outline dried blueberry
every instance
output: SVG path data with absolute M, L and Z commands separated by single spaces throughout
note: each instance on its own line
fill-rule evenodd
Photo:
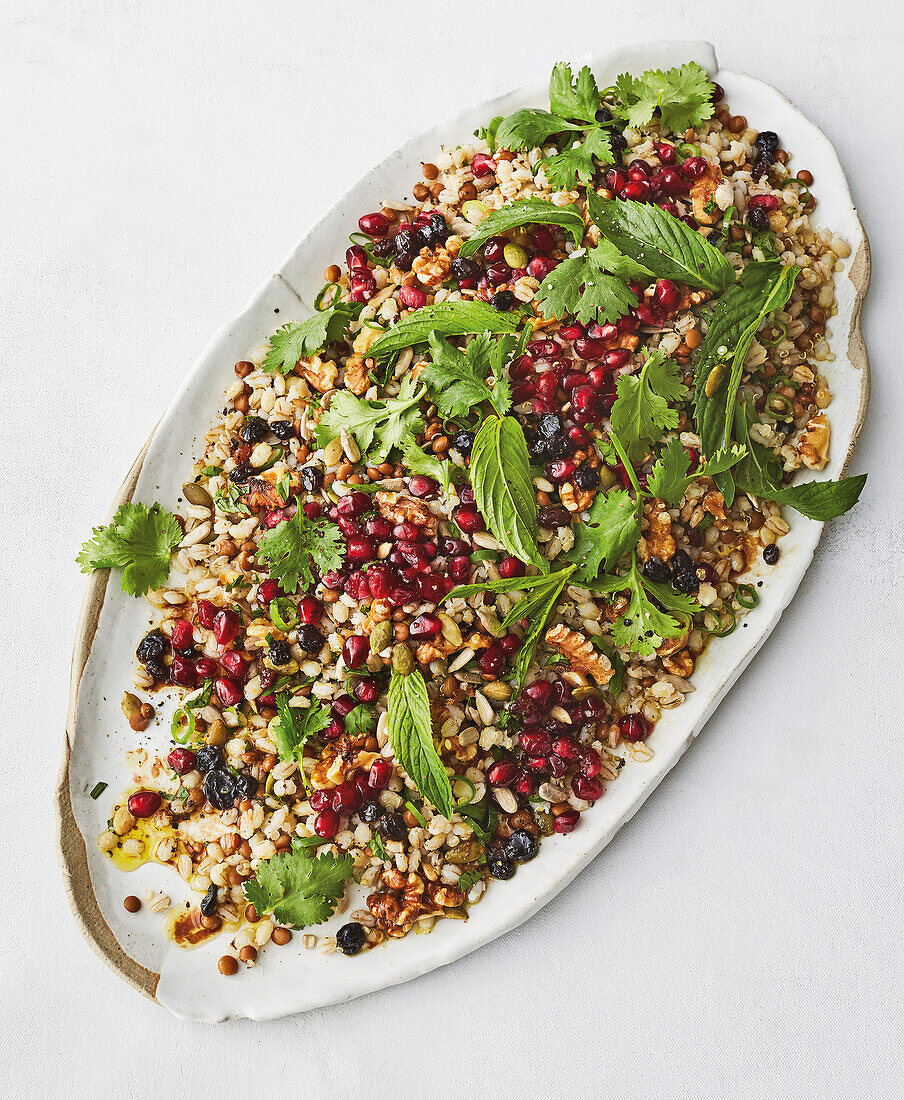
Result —
M 473 445 L 475 436 L 473 432 L 463 430 L 456 433 L 452 439 L 452 447 L 458 451 L 463 455 L 469 454 Z
M 699 588 L 699 581 L 696 575 L 696 567 L 685 550 L 678 550 L 672 560 L 672 585 L 675 590 L 684 594 L 691 594 Z
M 368 825 L 372 825 L 376 823 L 384 812 L 383 808 L 377 801 L 368 801 L 358 810 L 358 815 L 361 822 Z
M 627 140 L 622 132 L 612 132 L 610 135 L 610 146 L 613 154 L 618 154 L 624 151 L 627 147 Z
M 234 776 L 223 768 L 216 768 L 207 773 L 204 783 L 204 795 L 214 808 L 225 811 L 233 806 L 236 795 L 236 781 Z
M 241 773 L 236 777 L 235 784 L 235 796 L 241 799 L 250 799 L 256 797 L 259 785 L 257 780 L 249 774 L 245 773 Z
M 268 659 L 271 664 L 281 667 L 288 665 L 291 660 L 291 649 L 286 641 L 277 640 L 270 643 L 267 653 Z
M 168 667 L 161 658 L 150 658 L 146 663 L 145 667 L 149 675 L 156 681 L 160 681 L 164 683 L 169 682 L 170 674 Z
M 349 922 L 341 927 L 336 934 L 336 944 L 343 954 L 350 956 L 357 954 L 361 949 L 366 941 L 366 936 L 363 926 L 357 922 Z
M 295 431 L 293 422 L 289 420 L 277 420 L 270 423 L 270 428 L 277 438 L 284 442 L 290 441 L 295 435 Z
M 529 457 L 535 461 L 541 461 L 547 457 L 548 447 L 548 440 L 538 436 L 528 440 L 528 449 Z
M 770 163 L 774 161 L 778 146 L 779 140 L 777 134 L 772 131 L 760 131 L 753 144 L 758 159 L 763 159 Z
M 319 467 L 313 466 L 306 466 L 300 471 L 301 487 L 309 492 L 313 492 L 317 491 L 322 487 L 323 481 L 323 472 Z
M 319 653 L 325 643 L 324 635 L 313 624 L 303 624 L 298 629 L 298 645 L 306 652 L 312 654 Z
M 538 429 L 541 436 L 547 439 L 553 438 L 559 435 L 562 431 L 563 426 L 561 418 L 555 414 L 543 414 L 538 421 Z
M 451 268 L 453 276 L 459 281 L 470 278 L 476 278 L 480 272 L 480 268 L 477 262 L 467 258 L 457 257 L 452 261 Z
M 374 241 L 371 247 L 371 251 L 374 257 L 381 258 L 387 258 L 393 255 L 396 246 L 394 237 L 388 236 L 382 239 Z
M 138 645 L 136 652 L 136 656 L 141 663 L 146 664 L 150 659 L 159 658 L 165 655 L 169 648 L 169 641 L 160 630 L 155 629 L 147 634 Z
M 229 480 L 235 484 L 245 484 L 252 476 L 252 470 L 247 464 L 241 463 L 232 470 L 229 474 Z
M 196 766 L 202 773 L 206 773 L 223 765 L 223 755 L 221 749 L 212 745 L 205 745 L 196 752 Z
M 765 232 L 770 230 L 770 226 L 768 214 L 762 207 L 756 207 L 748 211 L 747 218 L 747 223 L 754 229 L 761 232 Z
M 763 559 L 766 564 L 771 566 L 777 564 L 780 554 L 778 546 L 772 543 L 763 549 Z
M 516 829 L 509 838 L 505 847 L 505 857 L 512 861 L 526 862 L 535 858 L 538 853 L 538 846 L 535 838 L 525 829 Z
M 659 557 L 652 557 L 644 564 L 642 572 L 645 578 L 656 583 L 666 583 L 670 581 L 671 577 L 671 571 L 667 563 L 663 562 Z
M 496 292 L 490 299 L 490 303 L 493 308 L 500 312 L 510 311 L 514 307 L 516 300 L 514 293 L 509 290 L 505 289 Z
M 268 425 L 263 419 L 257 416 L 248 416 L 240 429 L 239 434 L 243 442 L 247 444 L 253 445 L 263 440 L 268 430 Z
M 203 916 L 210 917 L 214 915 L 216 909 L 218 898 L 218 887 L 212 883 L 200 904 L 200 911 Z
M 596 469 L 587 465 L 580 465 L 573 476 L 573 481 L 576 487 L 582 490 L 588 490 L 593 489 L 599 486 L 599 475 Z
M 506 857 L 492 857 L 488 859 L 488 868 L 492 877 L 502 880 L 508 880 L 514 876 L 516 869 L 514 863 Z
M 408 829 L 401 817 L 387 811 L 382 814 L 377 823 L 377 827 L 385 839 L 389 841 L 404 842 L 408 836 Z

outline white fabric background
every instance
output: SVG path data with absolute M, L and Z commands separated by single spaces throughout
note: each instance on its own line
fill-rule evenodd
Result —
M 154 1094 L 343 1096 L 884 1097 L 900 1094 L 901 717 L 899 704 L 902 585 L 900 136 L 891 145 L 887 119 L 900 117 L 901 8 L 894 2 L 852 5 L 842 0 L 737 5 L 647 0 L 642 9 L 590 2 L 402 4 L 6 0 L 2 7 L 0 218 L 5 255 L 0 274 L 3 482 L 8 514 L 2 636 L 5 894 L 0 970 L 9 1096 L 132 1098 Z M 84 582 L 73 560 L 175 388 L 215 328 L 234 314 L 331 198 L 402 140 L 463 105 L 545 75 L 553 62 L 611 42 L 666 37 L 712 39 L 724 64 L 751 72 L 783 89 L 836 142 L 873 245 L 874 269 L 865 327 L 873 365 L 873 402 L 853 471 L 871 471 L 860 507 L 830 526 L 794 605 L 692 749 L 639 815 L 580 878 L 527 925 L 448 969 L 356 1002 L 269 1024 L 184 1025 L 132 992 L 91 954 L 70 918 L 56 865 L 50 798 L 61 744 L 71 642 Z

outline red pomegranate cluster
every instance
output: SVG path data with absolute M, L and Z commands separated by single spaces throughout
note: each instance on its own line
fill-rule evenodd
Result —
M 627 167 L 614 167 L 607 170 L 604 177 L 606 187 L 618 198 L 645 203 L 654 203 L 674 216 L 681 216 L 678 208 L 672 199 L 687 196 L 694 181 L 700 178 L 707 168 L 705 158 L 694 156 L 685 160 L 680 166 L 676 164 L 676 147 L 667 142 L 658 142 L 653 146 L 661 167 L 655 168 L 641 158 L 634 159 Z M 694 229 L 698 224 L 691 215 L 685 215 L 681 218 Z

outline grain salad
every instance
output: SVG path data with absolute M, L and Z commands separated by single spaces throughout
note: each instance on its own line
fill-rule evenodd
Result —
M 408 200 L 387 196 L 381 210 L 362 213 L 342 264 L 330 256 L 313 318 L 286 323 L 241 359 L 177 501 L 126 505 L 81 550 L 82 569 L 119 568 L 124 591 L 150 601 L 155 625 L 137 642 L 135 673 L 122 709 L 138 739 L 126 758 L 134 783 L 114 800 L 98 847 L 124 871 L 151 860 L 171 867 L 196 900 L 174 904 L 165 892 L 123 900 L 130 914 L 147 905 L 181 947 L 222 937 L 221 975 L 256 965 L 267 943 L 350 956 L 449 918 L 467 920 L 470 907 L 536 856 L 544 838 L 577 830 L 627 762 L 653 758 L 657 722 L 694 690 L 694 669 L 708 645 L 733 631 L 759 599 L 753 565 L 775 566 L 795 514 L 829 520 L 855 504 L 864 478 L 799 483 L 794 475 L 827 466 L 834 276 L 851 250 L 832 230 L 816 226 L 814 180 L 770 129 L 755 130 L 697 65 L 620 76 L 610 88 L 560 62 L 551 75 L 548 108 L 515 111 L 425 164 Z M 162 690 L 177 697 L 164 723 L 157 714 Z M 337 913 L 347 918 L 332 936 L 318 928 Z

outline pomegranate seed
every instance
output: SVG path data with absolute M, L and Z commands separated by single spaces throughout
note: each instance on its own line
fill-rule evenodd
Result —
M 552 750 L 552 743 L 548 734 L 542 731 L 534 733 L 522 732 L 519 742 L 521 748 L 528 756 L 539 757 L 548 757 Z
M 347 667 L 354 669 L 359 667 L 365 663 L 369 650 L 369 641 L 364 635 L 353 635 L 346 640 L 342 650 L 343 659 Z
M 169 753 L 167 760 L 170 767 L 179 775 L 184 775 L 191 771 L 195 768 L 196 758 L 195 753 L 185 748 L 176 748 Z
M 264 526 L 268 529 L 272 529 L 276 527 L 281 523 L 285 521 L 286 517 L 284 510 L 280 509 L 269 509 L 265 512 L 264 521 Z
M 493 644 L 482 651 L 477 662 L 478 668 L 481 673 L 488 676 L 498 676 L 504 666 L 505 660 L 505 656 L 501 648 L 497 644 Z
M 385 237 L 389 228 L 389 223 L 385 216 L 380 213 L 370 213 L 360 217 L 358 223 L 360 231 L 372 237 Z
M 189 687 L 194 686 L 196 679 L 196 673 L 194 665 L 191 661 L 177 655 L 176 654 L 170 667 L 170 678 L 173 683 L 180 686 Z
M 553 753 L 549 758 L 548 762 L 549 772 L 550 776 L 554 778 L 560 778 L 566 775 L 571 765 L 561 757 Z
M 580 747 L 574 739 L 568 736 L 563 736 L 556 739 L 552 745 L 552 751 L 563 759 L 571 763 L 577 762 L 581 756 L 581 751 Z
M 575 353 L 583 360 L 595 360 L 600 358 L 604 350 L 603 344 L 599 340 L 593 339 L 588 336 L 583 336 L 576 340 L 574 346 Z
M 748 203 L 748 210 L 759 209 L 766 211 L 772 211 L 778 208 L 779 202 L 778 197 L 771 195 L 757 195 L 750 199 Z
M 357 561 L 370 561 L 376 557 L 376 548 L 372 540 L 365 538 L 349 538 L 347 544 L 347 554 L 350 560 Z
M 483 250 L 484 259 L 488 265 L 498 263 L 503 260 L 505 247 L 508 242 L 503 237 L 495 236 L 489 238 L 484 245 Z
M 339 830 L 341 822 L 340 815 L 330 808 L 325 808 L 317 815 L 314 825 L 314 832 L 320 837 L 326 839 L 332 838 Z
M 320 502 L 316 501 L 308 501 L 303 506 L 303 512 L 306 517 L 310 519 L 315 519 L 320 517 L 322 511 Z
M 432 478 L 421 475 L 416 475 L 408 478 L 408 487 L 409 491 L 414 497 L 423 499 L 435 495 L 437 488 L 437 484 Z
M 527 772 L 542 775 L 548 774 L 548 758 L 541 756 L 527 756 L 522 758 L 522 763 L 523 767 Z
M 378 699 L 380 692 L 379 685 L 375 679 L 371 677 L 363 677 L 355 683 L 353 690 L 354 697 L 358 702 L 366 704 L 373 703 Z
M 334 789 L 332 799 L 332 809 L 340 814 L 348 814 L 356 808 L 360 801 L 360 794 L 354 782 L 350 780 L 345 780 Z
M 332 799 L 332 792 L 324 789 L 314 789 L 311 793 L 309 800 L 312 809 L 317 813 L 330 807 Z
M 599 754 L 593 749 L 587 748 L 582 751 L 579 768 L 582 774 L 590 778 L 596 777 L 599 773 L 601 765 Z
M 681 300 L 681 296 L 677 286 L 672 281 L 665 279 L 661 279 L 655 284 L 653 299 L 656 305 L 667 311 L 673 311 L 679 307 Z
M 239 632 L 240 626 L 240 621 L 237 614 L 232 609 L 222 609 L 215 615 L 213 626 L 214 637 L 217 643 L 222 646 L 226 646 L 235 639 Z
M 540 707 L 544 707 L 548 704 L 552 694 L 552 685 L 547 681 L 541 680 L 537 680 L 525 688 L 523 694 L 526 698 Z
M 172 631 L 171 639 L 174 650 L 181 651 L 190 649 L 193 644 L 193 633 L 191 624 L 183 619 L 174 620 Z
M 146 818 L 151 816 L 160 808 L 162 801 L 160 794 L 155 791 L 143 790 L 133 793 L 128 800 L 128 809 L 132 816 L 138 818 Z
M 717 83 L 712 83 L 713 90 L 711 96 L 712 103 L 717 103 L 723 99 L 725 94 L 724 89 Z
M 508 633 L 499 640 L 499 644 L 506 656 L 511 656 L 521 648 L 522 640 L 516 633 Z
M 537 251 L 543 253 L 551 252 L 555 246 L 555 240 L 551 231 L 547 227 L 541 226 L 537 226 L 530 231 L 529 237 L 532 247 Z
M 485 525 L 482 517 L 476 507 L 463 505 L 456 509 L 453 514 L 453 519 L 457 526 L 468 535 L 484 529 Z
M 489 266 L 486 272 L 487 277 L 491 285 L 498 286 L 508 282 L 513 277 L 513 271 L 506 263 L 497 263 Z
M 635 180 L 647 178 L 652 174 L 652 167 L 644 160 L 639 158 L 632 161 L 628 166 L 628 175 L 630 180 Z
M 619 720 L 619 731 L 623 740 L 630 742 L 644 741 L 649 735 L 652 727 L 649 721 L 641 714 L 634 713 L 625 715 Z
M 409 630 L 410 635 L 419 640 L 433 638 L 440 634 L 442 629 L 442 625 L 438 617 L 430 613 L 424 613 L 416 618 L 411 624 Z
M 681 164 L 681 171 L 685 178 L 692 181 L 701 177 L 707 168 L 707 163 L 705 159 L 701 157 L 690 157 Z
M 387 788 L 392 778 L 392 764 L 386 759 L 379 758 L 372 763 L 367 778 L 368 787 L 373 791 L 383 790 Z
M 570 810 L 566 811 L 554 818 L 553 827 L 555 832 L 561 834 L 566 834 L 572 832 L 578 824 L 580 817 L 579 811 Z
M 344 733 L 344 723 L 342 719 L 337 718 L 333 718 L 324 730 L 324 737 L 328 740 L 335 740 Z
M 399 291 L 399 299 L 402 305 L 410 309 L 419 309 L 425 307 L 427 300 L 427 295 L 421 288 L 402 286 Z
M 526 274 L 535 279 L 542 281 L 557 265 L 557 261 L 545 256 L 538 256 L 529 261 L 526 270 Z
M 424 575 L 417 580 L 418 594 L 423 601 L 436 604 L 440 602 L 451 588 L 455 586 L 453 581 L 448 586 L 445 578 L 433 575 Z
M 631 354 L 630 350 L 622 348 L 608 350 L 603 357 L 603 364 L 611 370 L 615 370 L 627 365 L 631 358 Z
M 575 425 L 574 425 L 567 430 L 567 438 L 579 446 L 584 446 L 590 441 L 590 437 L 585 430 Z
M 467 582 L 470 576 L 471 567 L 469 557 L 462 555 L 453 557 L 447 565 L 447 576 L 457 583 Z
M 316 624 L 320 622 L 323 612 L 323 607 L 319 600 L 311 596 L 305 596 L 298 602 L 297 607 L 300 622 L 304 624 Z
M 488 784 L 492 787 L 508 787 L 521 775 L 520 770 L 515 763 L 508 761 L 499 761 L 492 765 L 486 774 Z
M 605 175 L 605 184 L 607 188 L 613 192 L 618 193 L 624 188 L 628 181 L 628 174 L 623 168 L 610 168 Z
M 685 179 L 680 170 L 675 167 L 669 167 L 663 169 L 659 176 L 660 187 L 663 192 L 668 195 L 678 195 L 686 192 L 686 186 Z
M 651 196 L 651 189 L 650 185 L 644 178 L 631 180 L 625 187 L 623 193 L 623 197 L 627 200 L 642 202 L 648 201 Z
M 370 496 L 366 493 L 358 491 L 354 491 L 339 498 L 336 505 L 338 515 L 348 518 L 355 518 L 367 512 L 371 511 L 373 506 Z
M 203 657 L 196 660 L 194 665 L 196 677 L 200 679 L 207 679 L 215 676 L 218 669 L 217 663 L 213 659 Z
M 355 302 L 368 302 L 376 292 L 376 283 L 374 277 L 369 270 L 362 268 L 356 268 L 350 279 L 350 299 Z
M 584 775 L 577 775 L 572 779 L 571 786 L 573 793 L 580 799 L 590 802 L 594 802 L 602 796 L 604 788 L 602 781 L 598 778 Z
M 660 208 L 674 217 L 678 217 L 678 208 L 672 201 L 668 201 L 664 202 L 660 202 L 657 204 Z
M 516 794 L 529 798 L 535 794 L 537 787 L 537 781 L 532 775 L 522 775 L 515 783 L 512 788 Z
M 520 560 L 512 556 L 507 556 L 498 564 L 498 569 L 500 577 L 505 579 L 518 577 L 522 577 L 525 572 L 525 566 Z
M 527 347 L 527 355 L 533 358 L 549 358 L 557 355 L 559 348 L 555 341 L 551 340 L 538 340 L 530 343 Z
M 232 679 L 239 680 L 244 678 L 246 671 L 246 663 L 240 655 L 234 650 L 228 650 L 221 656 L 221 663 Z
M 680 217 L 680 220 L 691 228 L 695 230 L 699 229 L 699 224 L 693 216 L 689 214 L 685 214 Z
M 675 162 L 676 154 L 675 146 L 669 143 L 663 142 L 654 142 L 654 149 L 657 156 L 662 164 L 666 165 L 670 165 Z
M 476 178 L 482 178 L 495 172 L 497 167 L 496 161 L 489 154 L 478 153 L 474 155 L 470 166 L 472 173 Z
M 556 459 L 548 465 L 547 470 L 549 476 L 552 481 L 559 483 L 566 481 L 574 475 L 576 469 L 576 465 L 571 459 Z
M 612 369 L 604 364 L 600 364 L 590 370 L 587 377 L 591 386 L 597 389 L 606 385 Z
M 641 302 L 636 308 L 636 315 L 641 324 L 657 327 L 660 322 L 658 311 L 651 307 L 645 302 Z
M 224 706 L 228 707 L 237 705 L 242 699 L 242 691 L 232 680 L 225 678 L 218 678 L 215 682 L 214 687 L 217 695 Z
M 359 537 L 363 535 L 363 529 L 360 523 L 356 520 L 340 515 L 337 521 L 339 527 L 341 531 L 346 538 L 353 537 Z
M 584 329 L 580 324 L 575 323 L 563 327 L 559 330 L 559 334 L 562 339 L 571 342 L 575 341 L 584 334 Z
M 361 246 L 355 245 L 350 247 L 346 251 L 346 262 L 350 272 L 360 268 L 367 269 L 368 257 L 364 249 Z
M 593 386 L 585 384 L 575 388 L 572 394 L 572 402 L 575 414 L 583 419 L 585 419 L 593 413 L 596 404 L 597 396 L 597 391 Z
M 197 610 L 198 623 L 202 626 L 208 629 L 213 628 L 215 619 L 217 612 L 217 608 L 211 601 L 202 599 L 198 601 Z
M 261 582 L 258 587 L 257 594 L 257 602 L 262 605 L 267 606 L 276 598 L 282 594 L 277 581 L 269 578 Z

